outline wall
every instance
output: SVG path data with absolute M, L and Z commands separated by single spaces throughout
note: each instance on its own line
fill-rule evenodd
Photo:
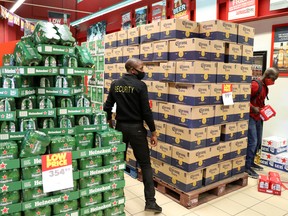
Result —
M 271 136 L 272 135 L 286 137 L 288 138 L 288 84 L 288 78 L 279 77 L 274 86 L 269 88 L 269 100 L 265 103 L 270 105 L 274 108 L 277 113 L 276 117 L 266 122 L 265 122 L 264 126 L 263 137 Z M 267 67 L 271 66 L 270 65 L 271 46 L 272 34 L 272 25 L 285 23 L 285 20 L 288 20 L 288 15 L 283 17 L 275 18 L 251 22 L 244 23 L 244 24 L 255 28 L 256 32 L 254 43 L 254 51 L 267 51 Z

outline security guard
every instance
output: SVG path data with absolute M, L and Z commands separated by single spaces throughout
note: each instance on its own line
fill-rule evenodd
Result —
M 143 125 L 143 121 L 145 121 L 151 132 L 151 138 L 150 142 L 152 147 L 157 146 L 157 139 L 154 121 L 149 104 L 147 87 L 145 83 L 140 80 L 144 78 L 145 74 L 143 70 L 143 62 L 140 60 L 135 58 L 131 58 L 126 61 L 125 67 L 127 72 L 122 78 L 112 82 L 107 100 L 104 106 L 104 109 L 107 113 L 107 120 L 112 128 L 112 108 L 116 102 L 116 129 L 123 133 L 123 140 L 127 146 L 130 144 L 133 150 L 135 157 L 141 168 L 143 177 L 145 200 L 146 200 L 145 211 L 150 211 L 158 213 L 162 212 L 162 208 L 157 205 L 155 197 L 155 191 L 153 179 L 153 175 L 150 160 L 150 155 L 147 138 L 147 132 Z

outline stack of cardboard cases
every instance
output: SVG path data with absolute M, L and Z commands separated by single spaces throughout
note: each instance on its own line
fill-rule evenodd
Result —
M 269 137 L 263 138 L 261 150 L 261 164 L 280 170 L 287 172 L 288 170 L 287 163 L 288 159 L 287 146 L 287 139 L 282 137 L 273 136 Z
M 151 107 L 156 124 L 159 142 L 158 147 L 151 150 L 151 159 L 155 177 L 164 181 L 183 191 L 188 192 L 240 173 L 244 172 L 247 143 L 247 136 L 249 113 L 250 85 L 252 74 L 253 41 L 254 29 L 243 25 L 217 20 L 199 23 L 192 21 L 180 19 L 170 19 L 106 35 L 105 46 L 105 82 L 106 94 L 110 84 L 110 79 L 118 79 L 124 72 L 124 62 L 131 57 L 140 58 L 145 64 L 144 70 L 146 74 L 144 81 L 147 85 L 151 102 Z M 222 100 L 222 84 L 232 84 L 234 105 L 224 106 Z
M 39 62 L 39 66 L 34 66 L 27 64 L 16 65 L 12 62 L 0 68 L 1 76 L 0 99 L 1 103 L 0 116 L 0 185 L 1 189 L 0 194 L 0 214 L 10 214 L 30 216 L 35 215 L 113 215 L 124 215 L 124 171 L 125 167 L 124 158 L 125 144 L 122 144 L 122 134 L 107 127 L 105 113 L 99 110 L 93 112 L 90 99 L 83 93 L 82 76 L 93 75 L 94 71 L 91 67 L 77 67 L 77 62 L 81 62 L 79 56 L 75 57 L 76 49 L 84 51 L 78 47 L 50 44 L 36 44 L 31 35 L 28 40 L 26 36 L 16 45 L 29 46 L 33 52 L 43 57 L 43 62 Z M 44 193 L 42 177 L 42 155 L 61 153 L 65 156 L 66 152 L 72 152 L 73 182 L 73 187 L 63 190 Z M 29 130 L 37 130 L 50 136 L 51 140 L 48 146 L 43 147 L 37 138 L 32 139 L 28 146 L 23 144 L 23 138 Z M 13 59 L 13 55 L 9 54 L 8 57 Z M 15 55 L 21 59 L 17 51 Z M 74 67 L 70 64 L 74 60 Z

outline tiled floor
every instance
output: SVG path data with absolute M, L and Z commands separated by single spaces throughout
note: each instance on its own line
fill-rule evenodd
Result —
M 283 191 L 281 196 L 276 196 L 258 192 L 257 189 L 257 180 L 249 178 L 248 181 L 248 186 L 218 198 L 192 209 L 187 209 L 164 195 L 156 191 L 156 195 L 157 203 L 161 206 L 163 210 L 162 214 L 156 214 L 159 216 L 227 216 L 233 215 L 242 216 L 288 216 L 288 191 Z M 129 175 L 125 174 L 126 185 L 125 190 L 126 203 L 125 208 L 126 216 L 148 216 L 155 214 L 143 211 L 144 207 L 143 184 L 137 180 L 133 179 Z M 280 172 L 282 181 L 288 181 L 288 173 Z M 266 167 L 263 172 L 265 174 L 272 169 Z

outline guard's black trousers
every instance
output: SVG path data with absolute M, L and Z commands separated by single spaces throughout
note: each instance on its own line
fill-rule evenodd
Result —
M 126 149 L 129 144 L 130 144 L 133 150 L 134 155 L 141 168 L 142 172 L 144 187 L 144 191 L 146 203 L 156 202 L 155 201 L 155 191 L 153 179 L 153 174 L 150 161 L 150 153 L 148 145 L 147 136 L 147 132 L 143 125 L 143 123 L 129 123 L 117 122 L 116 127 L 117 130 L 122 132 L 123 134 L 123 142 L 126 143 Z

